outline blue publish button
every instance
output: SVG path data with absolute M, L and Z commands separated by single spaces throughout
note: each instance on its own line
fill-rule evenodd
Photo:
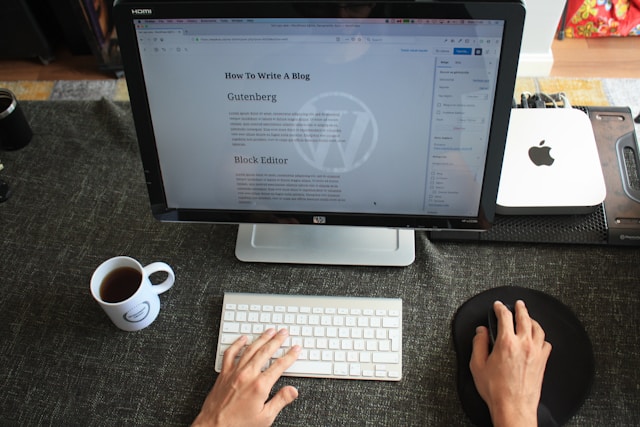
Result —
M 472 49 L 470 48 L 454 48 L 453 52 L 455 56 L 456 55 L 471 55 L 472 53 Z

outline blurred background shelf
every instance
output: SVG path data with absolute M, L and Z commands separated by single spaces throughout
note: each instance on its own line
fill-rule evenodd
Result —
M 31 80 L 95 80 L 112 79 L 122 76 L 121 64 L 117 39 L 110 16 L 111 0 L 0 0 L 0 81 Z M 640 78 L 640 37 L 572 38 L 557 39 L 554 34 L 558 22 L 547 22 L 544 29 L 536 22 L 551 18 L 546 15 L 545 2 L 558 0 L 530 0 L 523 44 L 519 76 L 593 78 Z M 526 60 L 539 57 L 541 62 L 533 66 Z M 564 2 L 554 6 L 559 15 Z M 555 13 L 550 21 L 556 21 Z M 534 9 L 541 7 L 539 14 Z

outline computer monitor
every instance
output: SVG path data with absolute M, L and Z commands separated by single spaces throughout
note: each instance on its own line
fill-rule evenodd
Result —
M 520 1 L 411 1 L 337 2 L 117 0 L 114 14 L 153 216 L 162 221 L 229 223 L 240 224 L 236 254 L 241 260 L 300 263 L 407 265 L 414 261 L 414 230 L 438 229 L 478 231 L 491 227 L 514 88 L 525 11 Z

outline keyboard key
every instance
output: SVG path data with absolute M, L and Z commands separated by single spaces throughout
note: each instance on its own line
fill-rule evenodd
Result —
M 290 367 L 284 373 L 292 374 L 297 373 L 297 374 L 318 375 L 329 375 L 333 373 L 333 364 L 328 362 L 310 361 L 302 361 L 298 360 Z
M 220 338 L 220 342 L 223 344 L 231 344 L 237 340 L 241 335 L 235 334 L 222 334 Z
M 343 376 L 349 375 L 348 374 L 349 370 L 348 365 L 349 364 L 343 363 L 338 363 L 334 364 L 334 375 Z
M 383 327 L 386 328 L 398 328 L 400 324 L 400 319 L 397 317 L 387 317 L 383 319 Z
M 386 353 L 387 352 L 383 353 L 373 353 L 373 362 L 376 363 L 386 363 L 384 364 L 391 363 L 399 363 L 398 357 L 397 353 L 390 353 L 392 352 Z
M 240 325 L 239 323 L 225 322 L 223 328 L 223 332 L 236 333 L 240 331 Z
M 349 375 L 355 377 L 357 377 L 361 375 L 361 365 L 356 363 L 352 363 L 349 365 L 350 367 Z

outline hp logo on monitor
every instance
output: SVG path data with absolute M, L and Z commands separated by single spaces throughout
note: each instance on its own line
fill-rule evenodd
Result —
M 316 224 L 326 224 L 326 217 L 324 216 L 314 216 L 313 219 L 313 223 Z

